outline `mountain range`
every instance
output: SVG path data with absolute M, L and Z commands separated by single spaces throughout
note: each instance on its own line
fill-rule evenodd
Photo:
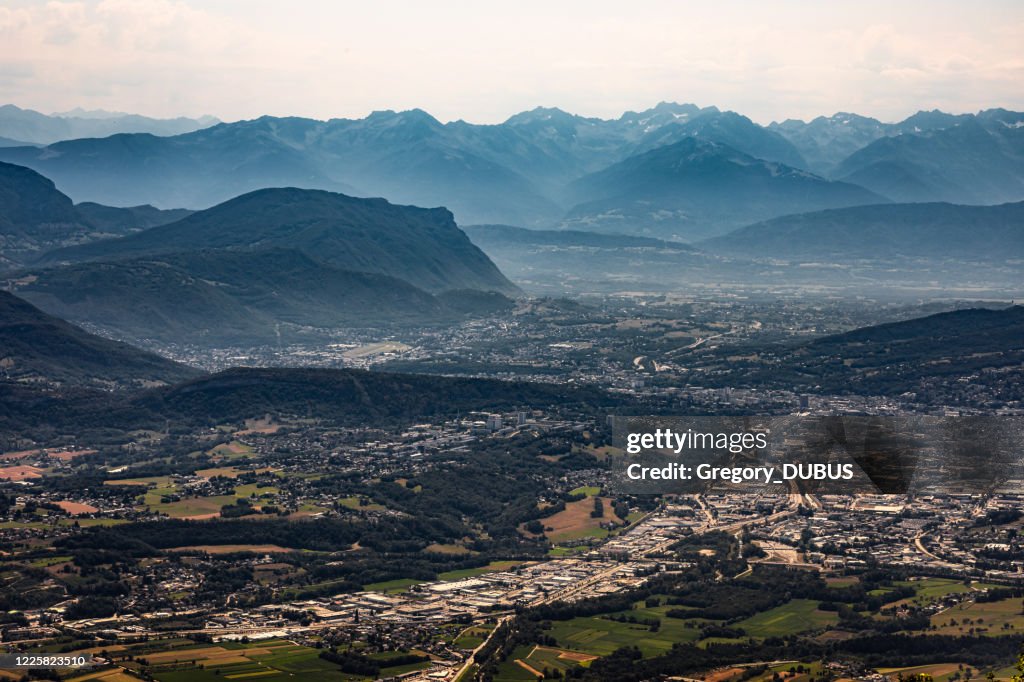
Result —
M 0 270 L 28 262 L 51 249 L 129 233 L 136 230 L 152 227 L 179 219 L 192 212 L 185 210 L 160 210 L 147 205 L 129 208 L 115 208 L 90 202 L 74 205 L 71 199 L 57 189 L 52 181 L 25 167 L 0 162 Z
M 995 262 L 1024 258 L 1024 201 L 992 206 L 969 206 L 944 203 L 923 203 L 868 205 L 791 215 L 757 223 L 700 243 L 700 247 L 713 252 L 750 257 L 768 257 L 784 259 L 814 259 L 832 262 L 865 259 L 883 261 L 898 258 L 974 259 Z
M 896 200 L 907 202 L 940 201 L 969 204 L 988 204 L 1021 201 L 1024 184 L 1024 114 L 1002 110 L 989 110 L 948 127 L 910 135 L 906 134 L 880 139 L 855 152 L 837 165 L 833 175 L 846 181 L 856 183 Z
M 442 123 L 422 110 L 376 112 L 362 119 L 261 118 L 217 125 L 166 138 L 148 134 L 117 134 L 106 138 L 65 140 L 43 147 L 0 147 L 0 159 L 34 168 L 74 199 L 116 205 L 205 208 L 258 188 L 285 186 L 330 190 L 356 196 L 383 196 L 396 203 L 448 207 L 461 223 L 490 223 L 579 229 L 596 224 L 603 230 L 689 240 L 718 234 L 741 225 L 793 213 L 884 201 L 941 201 L 990 204 L 1024 200 L 1024 114 L 995 109 L 968 116 L 924 111 L 894 125 L 851 114 L 762 126 L 737 113 L 689 104 L 666 103 L 609 120 L 578 116 L 557 109 L 541 108 L 517 114 L 500 124 Z M 708 187 L 737 199 L 718 211 L 700 197 Z M 617 188 L 614 178 L 632 170 L 644 181 Z M 697 186 L 690 180 L 707 172 L 720 182 Z
M 974 118 L 968 114 L 955 115 L 934 110 L 919 112 L 897 123 L 883 123 L 877 119 L 852 113 L 841 112 L 829 117 L 820 116 L 808 122 L 793 119 L 771 123 L 768 128 L 780 134 L 796 147 L 807 163 L 806 167 L 815 172 L 827 176 L 832 173 L 836 165 L 855 152 L 881 138 L 898 136 L 904 134 L 915 135 L 948 128 Z
M 684 241 L 723 233 L 763 218 L 827 208 L 860 205 L 887 201 L 884 197 L 854 184 L 826 180 L 809 172 L 751 156 L 723 144 L 688 136 L 680 141 L 639 154 L 575 181 L 569 186 L 576 204 L 567 214 L 563 226 L 596 231 L 652 235 Z
M 328 328 L 398 324 L 436 324 L 507 309 L 519 291 L 455 224 L 448 210 L 397 206 L 382 199 L 360 199 L 324 191 L 287 188 L 256 191 L 173 222 L 118 238 L 58 249 L 37 258 L 33 266 L 11 275 L 10 285 L 21 295 L 51 313 L 129 339 L 192 343 L 267 343 Z M 87 210 L 97 215 L 105 211 L 90 205 Z
M 128 113 L 97 110 L 87 111 L 79 108 L 66 112 L 49 115 L 8 104 L 0 106 L 0 138 L 5 138 L 10 143 L 37 145 L 46 145 L 63 140 L 96 137 L 105 137 L 118 133 L 147 133 L 157 135 L 178 135 L 213 125 L 220 121 L 214 117 L 158 119 Z

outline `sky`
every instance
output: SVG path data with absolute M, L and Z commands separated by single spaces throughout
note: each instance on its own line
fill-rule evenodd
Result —
M 51 113 L 78 107 L 132 112 L 159 117 L 213 115 L 228 121 L 265 115 L 359 118 L 375 110 L 422 108 L 440 119 L 492 124 L 537 106 L 555 106 L 581 115 L 611 118 L 667 100 L 736 110 L 761 123 L 851 111 L 893 122 L 924 108 L 966 113 L 996 106 L 1024 110 L 1024 3 L 1017 0 L 846 1 L 650 1 L 645 3 L 563 0 L 472 1 L 338 0 L 90 0 L 81 2 L 6 0 L 0 6 L 0 102 Z

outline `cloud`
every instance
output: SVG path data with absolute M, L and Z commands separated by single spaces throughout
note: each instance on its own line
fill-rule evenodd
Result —
M 994 0 L 984 10 L 953 2 L 887 4 L 871 1 L 844 5 L 795 1 L 718 3 L 712 6 L 653 0 L 643 12 L 605 0 L 550 2 L 526 0 L 499 11 L 490 4 L 452 1 L 440 5 L 407 1 L 274 3 L 263 0 L 99 0 L 37 2 L 13 0 L 0 10 L 0 100 L 47 110 L 66 110 L 76 106 L 135 111 L 152 115 L 214 114 L 227 119 L 270 113 L 317 116 L 361 116 L 373 109 L 423 107 L 443 119 L 498 121 L 519 110 L 546 103 L 589 115 L 612 116 L 669 98 L 736 109 L 759 121 L 853 110 L 893 120 L 921 108 L 940 107 L 960 111 L 998 105 L 1023 107 L 1024 5 Z

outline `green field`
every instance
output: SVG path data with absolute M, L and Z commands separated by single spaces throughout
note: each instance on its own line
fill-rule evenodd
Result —
M 939 663 L 935 664 L 900 668 L 880 668 L 878 672 L 888 675 L 895 675 L 901 673 L 905 677 L 915 674 L 927 674 L 932 676 L 935 682 L 947 682 L 951 677 L 959 672 L 962 677 L 963 673 L 960 669 L 961 664 L 957 663 Z M 974 675 L 980 679 L 981 675 Z
M 566 621 L 554 621 L 549 632 L 555 639 L 560 647 L 598 656 L 605 656 L 624 646 L 638 646 L 645 657 L 659 655 L 669 650 L 676 641 L 694 641 L 699 635 L 699 630 L 686 628 L 681 620 L 662 618 L 661 629 L 657 632 L 651 632 L 649 626 L 632 623 L 623 623 L 598 617 L 579 617 Z M 641 611 L 632 612 L 640 618 Z
M 356 496 L 350 496 L 338 500 L 339 504 L 347 508 L 355 510 L 372 511 L 383 511 L 385 507 L 379 504 L 371 502 L 362 506 L 360 504 L 360 498 Z
M 838 623 L 838 615 L 834 612 L 818 611 L 818 602 L 814 600 L 795 599 L 785 604 L 738 622 L 735 627 L 744 629 L 748 636 L 757 637 L 783 636 L 823 628 L 828 625 Z
M 582 553 L 590 549 L 588 546 L 578 546 L 576 547 L 553 547 L 547 552 L 547 556 L 555 558 L 569 556 Z
M 532 682 L 537 679 L 538 675 L 534 674 L 530 669 L 539 673 L 558 671 L 563 678 L 566 672 L 572 668 L 589 665 L 589 660 L 573 660 L 590 658 L 568 651 L 552 648 L 527 645 L 518 647 L 499 666 L 494 682 Z
M 147 501 L 146 505 L 152 511 L 165 514 L 173 518 L 180 518 L 213 514 L 219 514 L 221 507 L 233 503 L 238 499 L 233 495 L 223 495 L 221 496 L 199 497 L 185 498 L 174 502 L 162 503 L 158 498 L 155 504 Z
M 411 652 L 405 651 L 389 651 L 372 654 L 368 657 L 379 662 L 381 666 L 380 676 L 385 677 L 391 677 L 405 674 L 411 672 L 428 668 L 431 666 L 430 661 L 400 665 L 387 665 L 390 660 Z M 414 650 L 411 653 L 423 655 L 424 651 Z
M 249 498 L 255 496 L 256 498 L 273 496 L 279 494 L 279 489 L 272 486 L 259 487 L 257 483 L 239 485 L 235 489 L 234 494 L 236 498 Z
M 60 519 L 57 525 L 66 526 L 72 526 L 77 525 L 83 528 L 103 526 L 113 526 L 128 523 L 128 519 L 108 518 L 81 518 L 77 519 Z
M 474 568 L 449 571 L 438 574 L 438 579 L 444 581 L 454 581 L 477 576 L 493 572 L 508 570 L 523 563 L 518 561 L 494 561 L 485 566 Z
M 591 497 L 597 495 L 601 492 L 601 488 L 594 486 L 582 486 L 570 491 L 570 495 L 576 496 L 579 495 L 583 495 L 587 497 Z
M 931 624 L 937 628 L 937 634 L 962 635 L 970 633 L 995 636 L 1024 633 L 1024 610 L 1020 598 L 1010 598 L 992 602 L 962 604 L 931 616 Z
M 336 665 L 319 658 L 319 652 L 315 649 L 292 644 L 280 639 L 245 644 L 229 643 L 219 646 L 171 648 L 169 655 L 166 648 L 145 655 L 150 664 L 148 670 L 158 682 L 214 682 L 220 680 L 256 680 L 260 682 L 282 682 L 300 677 L 313 682 L 332 680 L 363 681 L 363 677 L 342 674 Z
M 530 652 L 533 646 L 519 646 L 498 667 L 497 673 L 494 678 L 494 682 L 536 682 L 537 676 L 531 673 L 523 667 L 516 663 L 516 660 L 526 659 Z
M 471 650 L 482 644 L 492 630 L 492 626 L 474 626 L 466 629 L 453 641 L 454 645 L 460 649 Z
M 685 607 L 666 605 L 647 607 L 644 602 L 636 602 L 631 610 L 610 614 L 613 618 L 623 616 L 641 621 L 660 621 L 658 632 L 651 632 L 649 626 L 642 623 L 620 622 L 604 617 L 580 617 L 565 621 L 554 621 L 550 632 L 560 647 L 600 656 L 608 655 L 622 646 L 638 646 L 646 658 L 666 652 L 675 642 L 698 642 L 702 626 L 713 621 L 668 617 L 667 612 L 671 610 L 685 610 Z M 732 627 L 741 628 L 747 633 L 739 639 L 708 638 L 699 642 L 701 646 L 716 643 L 731 643 L 745 640 L 750 637 L 782 636 L 819 629 L 838 622 L 837 613 L 818 611 L 818 601 L 798 599 L 738 622 Z
M 413 579 L 404 578 L 374 583 L 363 585 L 364 591 L 378 591 L 392 593 L 404 592 L 409 588 L 415 585 L 421 584 L 425 581 Z
M 997 585 L 975 582 L 969 586 L 958 580 L 939 578 L 926 578 L 922 580 L 900 581 L 893 583 L 898 586 L 908 586 L 916 588 L 917 594 L 912 600 L 919 604 L 924 604 L 946 596 L 952 594 L 968 593 L 980 589 L 1000 587 Z

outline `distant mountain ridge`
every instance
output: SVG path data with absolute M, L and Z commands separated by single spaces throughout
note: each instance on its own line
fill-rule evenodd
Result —
M 856 259 L 923 258 L 1002 260 L 1024 258 L 1024 201 L 992 206 L 968 206 L 943 203 L 890 204 L 850 207 L 780 217 L 741 228 L 726 235 L 701 243 L 701 247 L 714 252 L 754 257 L 761 256 L 780 258 L 840 260 Z
M 688 244 L 639 236 L 571 230 L 535 230 L 503 225 L 477 225 L 464 228 L 470 237 L 501 269 L 532 294 L 561 296 L 571 292 L 581 292 L 637 290 L 650 291 L 677 290 L 688 286 L 683 280 L 713 281 L 725 275 L 729 266 L 719 257 L 701 253 Z
M 832 176 L 878 191 L 884 188 L 886 195 L 895 200 L 906 202 L 946 201 L 965 204 L 994 204 L 1024 200 L 1024 113 L 990 110 L 950 126 L 915 135 L 903 135 L 880 139 L 853 153 L 835 168 Z
M 65 141 L 43 148 L 3 148 L 0 159 L 29 166 L 53 179 L 74 198 L 114 204 L 148 203 L 161 207 L 182 206 L 204 208 L 252 190 L 278 185 L 337 191 L 359 196 L 383 196 L 396 203 L 449 207 L 463 223 L 500 222 L 531 225 L 552 224 L 565 211 L 560 191 L 568 181 L 665 142 L 657 137 L 660 128 L 672 142 L 690 135 L 735 145 L 741 149 L 795 163 L 800 154 L 784 138 L 736 114 L 708 108 L 662 103 L 653 109 L 610 121 L 580 117 L 559 110 L 541 108 L 515 115 L 500 125 L 475 125 L 459 121 L 443 124 L 422 110 L 375 112 L 363 119 L 316 120 L 293 117 L 269 117 L 224 124 L 169 138 L 146 135 L 115 135 L 109 138 Z
M 607 232 L 629 232 L 685 241 L 722 233 L 760 218 L 825 208 L 884 202 L 885 198 L 853 184 L 830 181 L 805 171 L 756 158 L 723 144 L 688 137 L 677 143 L 655 148 L 575 181 L 570 187 L 577 204 L 567 214 L 562 227 Z
M 806 160 L 810 169 L 822 175 L 829 175 L 842 160 L 880 138 L 909 134 L 919 134 L 950 127 L 971 118 L 970 114 L 954 115 L 935 110 L 919 112 L 898 123 L 884 123 L 874 118 L 846 112 L 840 112 L 829 117 L 820 116 L 808 122 L 793 119 L 770 123 L 768 129 L 779 133 L 796 147 Z
M 694 251 L 693 247 L 687 244 L 646 237 L 616 234 L 610 234 L 573 230 L 535 230 L 505 225 L 470 225 L 462 228 L 475 244 L 527 244 L 537 246 L 613 248 L 656 248 L 681 251 Z
M 377 111 L 362 119 L 319 120 L 272 116 L 217 125 L 170 137 L 147 134 L 116 134 L 106 138 L 65 140 L 45 147 L 0 147 L 0 159 L 36 169 L 74 199 L 116 205 L 205 208 L 257 189 L 286 186 L 340 192 L 353 196 L 382 196 L 395 203 L 447 207 L 463 224 L 509 224 L 535 228 L 599 229 L 588 222 L 605 214 L 618 224 L 598 227 L 604 231 L 688 239 L 794 212 L 891 200 L 989 204 L 1024 200 L 1023 114 L 996 109 L 966 115 L 925 110 L 894 124 L 850 113 L 761 126 L 739 113 L 694 105 L 663 102 L 645 111 L 627 112 L 615 120 L 586 117 L 543 106 L 511 116 L 501 124 L 442 123 L 423 110 Z M 579 195 L 581 185 L 686 140 L 722 145 L 757 160 L 863 188 L 840 201 L 838 189 L 777 187 L 778 199 L 757 198 L 744 213 L 739 206 L 726 206 L 734 215 L 711 215 L 688 197 L 637 194 L 631 206 L 598 203 L 581 211 L 577 205 L 610 198 Z M 707 228 L 680 230 L 695 223 L 709 223 Z M 792 175 L 773 184 L 792 184 Z M 698 188 L 682 187 L 692 195 Z
M 159 119 L 120 112 L 86 111 L 81 109 L 49 115 L 9 104 L 0 106 L 0 137 L 12 138 L 24 143 L 45 145 L 64 140 L 94 137 L 105 137 L 119 133 L 146 133 L 165 136 L 182 134 L 213 125 L 219 122 L 216 118 L 209 116 L 194 118 L 179 117 L 170 119 Z

